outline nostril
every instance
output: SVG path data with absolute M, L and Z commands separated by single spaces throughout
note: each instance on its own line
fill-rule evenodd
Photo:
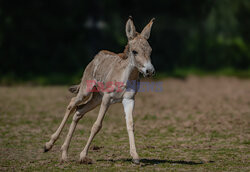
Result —
M 149 72 L 148 68 L 146 71 L 146 74 L 150 73 Z
M 155 70 L 153 70 L 152 75 L 155 75 Z

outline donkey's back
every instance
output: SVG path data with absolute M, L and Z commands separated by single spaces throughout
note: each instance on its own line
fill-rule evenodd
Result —
M 118 81 L 122 78 L 121 76 L 123 72 L 123 70 L 126 66 L 128 61 L 125 57 L 126 49 L 126 47 L 123 53 L 121 53 L 117 54 L 113 52 L 105 50 L 101 50 L 87 66 L 83 74 L 82 81 L 79 85 L 74 85 L 69 87 L 69 91 L 75 94 L 79 92 L 81 84 L 84 84 L 81 86 L 83 86 L 88 83 L 86 82 L 89 80 L 100 82 L 114 81 Z

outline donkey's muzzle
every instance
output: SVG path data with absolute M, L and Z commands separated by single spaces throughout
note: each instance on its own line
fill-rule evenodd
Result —
M 146 69 L 145 76 L 146 74 L 146 77 L 154 76 L 155 74 L 155 69 L 153 68 L 151 69 Z
M 145 64 L 143 68 L 142 67 L 140 71 L 144 76 L 145 77 L 149 77 L 154 75 L 155 74 L 155 70 L 153 64 L 152 66 L 151 62 L 149 62 Z

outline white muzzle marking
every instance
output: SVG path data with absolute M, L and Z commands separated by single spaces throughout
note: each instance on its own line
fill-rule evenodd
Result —
M 151 62 L 147 62 L 142 69 L 142 72 L 145 78 L 146 77 L 153 76 L 155 74 L 155 70 Z

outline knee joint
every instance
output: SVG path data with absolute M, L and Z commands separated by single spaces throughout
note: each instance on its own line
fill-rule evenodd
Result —
M 76 122 L 77 122 L 81 119 L 83 115 L 78 111 L 77 111 L 73 117 L 73 121 Z

